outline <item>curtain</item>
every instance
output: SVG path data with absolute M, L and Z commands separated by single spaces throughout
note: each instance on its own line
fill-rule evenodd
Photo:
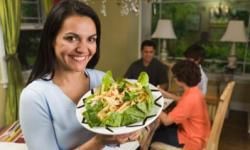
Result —
M 53 4 L 53 1 L 51 0 L 42 0 L 43 8 L 46 16 L 47 16 Z
M 53 3 L 54 5 L 58 3 L 60 0 L 53 0 Z
M 6 97 L 5 124 L 7 125 L 12 123 L 16 120 L 18 119 L 19 96 L 24 84 L 23 83 L 22 75 L 21 70 L 21 66 L 16 53 L 17 48 L 18 44 L 20 31 L 21 13 L 21 0 L 0 0 L 0 21 L 2 25 L 3 34 L 5 46 L 6 56 L 7 70 L 8 80 L 9 80 L 7 89 L 6 93 Z
M 61 0 L 43 0 L 42 2 L 43 6 L 43 10 L 44 10 L 46 17 L 50 11 L 50 10 L 52 7 L 54 5 L 60 1 Z

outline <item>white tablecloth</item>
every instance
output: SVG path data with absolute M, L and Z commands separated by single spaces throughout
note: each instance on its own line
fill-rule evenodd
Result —
M 17 143 L 5 142 L 0 142 L 0 150 L 28 150 L 27 146 L 26 145 L 26 144 Z
M 5 142 L 0 142 L 0 150 L 28 150 L 27 146 L 26 145 L 26 144 L 17 143 Z M 106 146 L 103 150 L 136 150 L 137 147 L 139 147 L 139 145 L 138 141 L 133 141 L 135 142 L 130 142 L 123 144 L 120 145 L 120 147 L 110 147 Z
M 130 142 L 122 144 L 118 147 L 113 147 L 107 146 L 102 149 L 105 150 L 136 150 L 139 146 L 139 142 L 137 141 L 132 141 L 134 142 Z

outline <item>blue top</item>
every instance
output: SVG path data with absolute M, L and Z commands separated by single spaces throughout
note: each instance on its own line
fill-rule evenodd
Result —
M 20 101 L 20 121 L 25 140 L 29 149 L 34 150 L 57 150 L 72 149 L 82 144 L 90 139 L 94 134 L 84 129 L 78 121 L 75 114 L 76 104 L 55 84 L 51 81 L 46 81 L 39 79 L 29 84 L 26 88 L 24 88 L 21 94 Z M 86 73 L 90 79 L 90 85 L 89 90 L 100 85 L 104 73 L 100 71 L 91 69 L 86 69 Z

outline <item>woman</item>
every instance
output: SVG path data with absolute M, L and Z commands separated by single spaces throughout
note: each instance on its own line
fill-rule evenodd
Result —
M 188 60 L 184 60 L 177 63 L 173 66 L 172 71 L 175 78 L 176 83 L 185 90 L 183 94 L 178 101 L 176 106 L 174 107 L 172 111 L 167 114 L 164 112 L 161 113 L 159 118 L 162 124 L 156 131 L 152 141 L 158 141 L 162 142 L 178 147 L 184 147 L 185 150 L 201 150 L 204 148 L 207 139 L 210 132 L 210 125 L 209 118 L 205 101 L 202 93 L 197 86 L 201 79 L 201 74 L 198 66 L 193 62 Z M 165 93 L 162 89 L 161 91 L 164 97 Z
M 100 40 L 101 30 L 99 18 L 93 10 L 88 6 L 77 0 L 63 0 L 53 7 L 47 18 L 42 34 L 37 59 L 34 66 L 28 81 L 27 85 L 21 93 L 20 102 L 20 120 L 21 126 L 28 148 L 34 150 L 43 149 L 47 150 L 68 149 L 102 149 L 107 144 L 127 142 L 129 136 L 131 140 L 138 138 L 134 135 L 109 136 L 96 135 L 83 128 L 77 120 L 75 113 L 77 103 L 84 94 L 92 88 L 98 86 L 104 73 L 93 69 L 98 62 L 100 50 Z

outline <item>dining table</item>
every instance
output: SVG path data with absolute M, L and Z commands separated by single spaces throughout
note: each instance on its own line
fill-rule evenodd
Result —
M 147 129 L 146 127 L 142 132 L 142 136 L 140 140 L 140 148 L 138 149 L 143 150 L 148 150 L 150 147 L 151 141 L 154 134 L 156 130 L 159 126 L 160 125 L 160 121 L 158 119 L 156 120 L 149 125 Z M 175 108 L 176 102 L 176 101 L 172 100 L 174 99 L 164 98 L 164 102 L 163 111 L 167 112 L 170 111 L 174 106 Z

